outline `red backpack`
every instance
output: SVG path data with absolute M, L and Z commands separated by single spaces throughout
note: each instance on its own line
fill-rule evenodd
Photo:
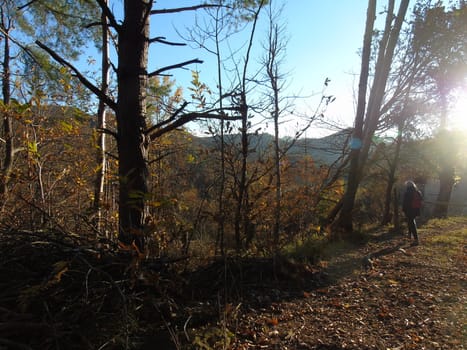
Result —
M 420 192 L 416 190 L 413 195 L 412 199 L 412 203 L 411 204 L 412 208 L 416 209 L 420 209 L 422 206 L 422 196 Z

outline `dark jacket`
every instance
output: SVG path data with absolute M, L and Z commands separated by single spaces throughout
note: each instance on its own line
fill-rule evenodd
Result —
M 410 218 L 414 218 L 418 216 L 420 216 L 420 208 L 415 208 L 413 205 L 414 201 L 414 197 L 417 193 L 421 198 L 422 194 L 421 193 L 416 187 L 412 186 L 407 186 L 404 196 L 402 209 L 406 216 Z

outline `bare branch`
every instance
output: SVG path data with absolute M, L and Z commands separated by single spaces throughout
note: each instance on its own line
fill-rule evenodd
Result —
M 191 112 L 183 115 L 177 119 L 180 114 L 185 109 L 188 104 L 189 103 L 185 101 L 172 115 L 171 117 L 159 123 L 154 125 L 144 132 L 146 135 L 150 135 L 150 139 L 153 140 L 158 137 L 167 132 L 175 129 L 187 123 L 196 119 L 212 119 L 233 120 L 231 121 L 240 119 L 240 117 L 233 116 L 229 116 L 225 114 L 225 110 L 239 111 L 237 107 L 225 108 L 221 110 L 215 109 L 203 112 Z
M 187 65 L 192 64 L 198 63 L 202 65 L 203 61 L 198 59 L 194 59 L 192 60 L 191 60 L 172 65 L 161 68 L 153 72 L 148 74 L 148 76 L 149 78 L 160 75 L 164 72 L 169 70 L 178 68 L 182 68 Z
M 112 136 L 116 139 L 118 139 L 118 136 L 116 132 L 106 128 L 97 128 L 96 130 L 104 134 L 107 134 Z
M 32 0 L 23 5 L 17 7 L 17 10 L 20 11 L 25 8 L 31 5 L 35 2 L 39 0 Z
M 189 103 L 185 101 L 182 105 L 182 106 L 177 109 L 173 114 L 171 117 L 164 121 L 153 126 L 147 130 L 146 129 L 145 134 L 149 134 L 154 130 L 158 128 L 159 128 L 165 124 L 169 123 L 177 117 L 177 115 L 179 115 L 188 104 Z
M 152 10 L 150 13 L 151 15 L 158 14 L 166 14 L 177 13 L 187 11 L 195 11 L 200 9 L 209 8 L 213 8 L 221 6 L 222 5 L 212 4 L 199 4 L 201 5 L 197 5 L 188 7 L 184 7 L 169 9 Z
M 9 35 L 9 33 L 2 28 L 0 26 L 0 32 L 7 37 L 12 42 L 22 49 L 35 63 L 39 64 L 36 58 L 29 48 L 25 46 L 18 41 L 16 39 Z
M 155 38 L 149 39 L 149 42 L 150 44 L 156 42 L 162 43 L 167 45 L 176 46 L 186 46 L 186 43 L 179 43 L 167 41 L 165 37 L 157 37 Z
M 101 26 L 104 24 L 101 22 L 92 22 L 88 24 L 83 27 L 87 29 L 94 27 Z
M 220 113 L 221 114 L 216 113 L 202 112 L 191 112 L 193 113 L 188 113 L 182 116 L 178 119 L 170 124 L 156 130 L 149 136 L 151 141 L 155 139 L 168 132 L 178 128 L 191 121 L 198 119 L 210 119 L 233 120 L 238 120 L 242 117 L 230 116 Z
M 53 50 L 42 43 L 38 39 L 34 42 L 41 48 L 45 51 L 54 59 L 59 63 L 64 66 L 69 68 L 79 80 L 83 85 L 84 85 L 108 106 L 115 111 L 116 109 L 116 103 L 110 97 L 105 94 L 97 87 L 93 84 L 85 77 L 81 74 L 79 70 L 70 63 L 64 59 Z

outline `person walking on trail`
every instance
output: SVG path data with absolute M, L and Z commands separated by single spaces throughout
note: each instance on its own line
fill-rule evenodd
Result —
M 409 237 L 414 239 L 412 245 L 418 245 L 419 243 L 418 233 L 417 232 L 416 217 L 420 216 L 420 214 L 422 203 L 422 195 L 415 183 L 411 181 L 406 181 L 406 187 L 403 199 L 403 211 L 407 219 L 409 233 Z

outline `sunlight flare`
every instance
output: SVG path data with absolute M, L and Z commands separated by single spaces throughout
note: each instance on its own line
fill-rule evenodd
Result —
M 467 130 L 467 90 L 463 89 L 458 96 L 454 105 L 451 111 L 450 116 L 452 128 L 456 130 Z

